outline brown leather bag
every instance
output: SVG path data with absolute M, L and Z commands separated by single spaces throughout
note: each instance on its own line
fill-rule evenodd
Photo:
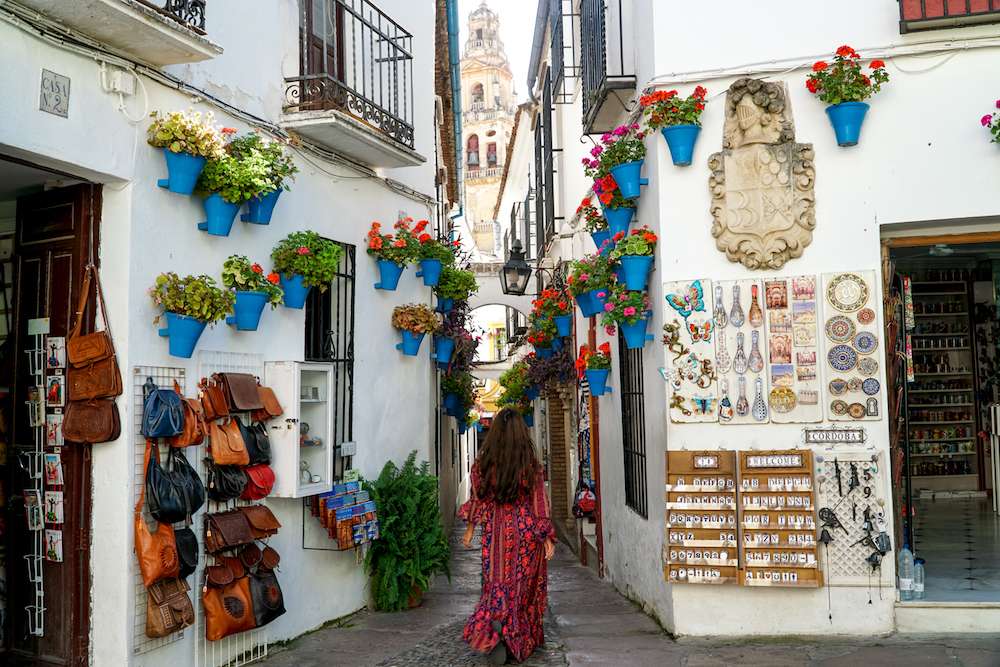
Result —
M 175 379 L 173 388 L 182 398 L 182 406 L 184 417 L 183 429 L 181 433 L 168 439 L 168 443 L 173 447 L 185 447 L 199 445 L 205 439 L 206 431 L 202 403 L 198 399 L 184 398 L 179 385 Z
M 202 378 L 199 383 L 199 397 L 201 401 L 206 421 L 211 421 L 229 415 L 229 411 L 222 385 L 217 382 Z
M 135 551 L 145 587 L 148 588 L 158 581 L 171 578 L 175 579 L 179 577 L 179 567 L 180 563 L 173 529 L 171 525 L 157 522 L 157 530 L 151 533 L 142 515 L 146 485 L 144 479 L 138 501 L 135 507 L 134 516 Z M 143 470 L 145 475 L 150 463 L 151 441 L 147 440 Z
M 242 512 L 246 517 L 251 535 L 253 539 L 264 539 L 276 534 L 281 525 L 268 507 L 263 505 L 252 505 L 239 508 L 238 511 Z
M 257 389 L 263 408 L 253 411 L 252 416 L 252 420 L 256 422 L 263 422 L 269 419 L 277 417 L 283 414 L 283 409 L 273 390 L 269 387 L 258 385 Z
M 250 459 L 236 418 L 230 418 L 222 423 L 214 422 L 210 425 L 209 432 L 210 443 L 209 452 L 213 461 L 217 465 L 235 465 L 244 466 L 249 464 Z
M 113 441 L 118 439 L 121 432 L 120 415 L 114 399 L 95 399 L 87 401 L 70 402 L 67 406 L 62 426 L 65 441 L 86 444 L 93 444 Z
M 179 631 L 194 624 L 194 611 L 192 601 L 188 594 L 189 586 L 183 579 L 166 579 L 155 583 L 147 590 L 146 623 L 146 635 L 151 638 L 161 638 Z
M 206 583 L 202 598 L 205 620 L 206 640 L 216 641 L 230 635 L 253 629 L 256 625 L 252 604 L 248 577 L 234 578 L 232 572 L 224 565 L 210 567 L 206 569 Z
M 74 324 L 66 343 L 68 366 L 67 371 L 68 401 L 87 400 L 97 398 L 112 398 L 123 394 L 122 382 L 107 318 L 107 311 L 96 266 L 89 264 L 85 267 Z M 81 336 L 83 316 L 89 297 L 92 283 L 96 287 L 104 329 Z
M 237 509 L 224 512 L 205 514 L 205 534 L 204 547 L 207 552 L 214 553 L 227 548 L 248 544 L 254 540 L 250 525 L 242 510 Z
M 243 412 L 264 409 L 258 390 L 258 383 L 256 377 L 246 373 L 219 373 L 212 376 L 222 386 L 230 412 Z

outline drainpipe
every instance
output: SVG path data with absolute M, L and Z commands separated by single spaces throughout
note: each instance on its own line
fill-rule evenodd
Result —
M 446 0 L 447 14 L 447 23 L 452 93 L 453 99 L 453 121 L 455 137 L 456 169 L 455 179 L 458 186 L 459 205 L 458 210 L 452 217 L 452 221 L 464 214 L 463 160 L 462 107 L 460 72 L 459 46 L 458 37 L 459 33 L 458 10 L 458 0 Z

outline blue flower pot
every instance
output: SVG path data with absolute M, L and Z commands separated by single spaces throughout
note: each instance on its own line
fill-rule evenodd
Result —
M 556 327 L 558 336 L 563 337 L 569 337 L 572 333 L 572 329 L 573 315 L 561 315 L 553 317 Z
M 443 403 L 445 412 L 449 417 L 453 417 L 458 414 L 458 410 L 462 407 L 457 394 L 445 394 Z
M 524 422 L 527 427 L 532 428 L 534 425 L 534 413 L 532 412 L 523 415 Z
M 451 360 L 454 351 L 455 343 L 453 339 L 441 336 L 433 336 L 434 350 L 433 357 L 441 367 L 447 367 Z
M 302 309 L 308 296 L 311 287 L 303 284 L 304 277 L 299 274 L 292 274 L 290 278 L 286 277 L 285 274 L 280 274 L 280 285 L 284 291 L 284 305 L 289 308 Z
M 649 321 L 650 315 L 647 311 L 646 316 L 634 324 L 621 323 L 620 326 L 622 332 L 628 349 L 639 349 L 644 347 L 646 342 L 654 339 L 654 335 L 646 333 Z
M 420 269 L 416 273 L 417 276 L 423 278 L 423 285 L 432 287 L 438 284 L 442 268 L 441 261 L 436 259 L 424 259 L 419 262 Z
M 403 270 L 404 266 L 390 260 L 378 259 L 377 264 L 379 270 L 380 278 L 379 282 L 375 283 L 374 288 L 379 289 L 393 291 L 397 289 L 398 283 Z
M 634 291 L 642 291 L 647 288 L 649 275 L 653 265 L 654 256 L 650 255 L 625 255 L 620 258 L 620 269 L 623 275 L 619 278 L 624 280 L 623 281 L 627 290 Z
M 591 394 L 595 396 L 599 396 L 611 392 L 611 388 L 607 387 L 607 383 L 610 371 L 609 369 L 590 369 L 583 371 L 586 377 L 588 382 Z
M 553 352 L 557 352 L 561 351 L 563 347 L 563 343 L 561 338 L 557 337 L 553 338 L 551 345 Z
M 597 250 L 599 250 L 603 255 L 611 251 L 611 243 L 605 248 L 603 244 L 611 239 L 611 233 L 609 229 L 605 229 L 595 232 L 591 232 L 591 236 Z
M 157 183 L 159 187 L 165 188 L 172 192 L 185 195 L 191 195 L 194 191 L 198 179 L 207 161 L 204 157 L 196 156 L 189 153 L 173 153 L 168 148 L 163 148 L 168 174 L 168 179 L 159 179 Z
M 262 196 L 252 198 L 247 202 L 248 212 L 241 215 L 241 221 L 253 224 L 265 225 L 269 224 L 277 201 L 282 191 L 281 187 Z
M 233 326 L 239 331 L 256 331 L 264 308 L 267 303 L 267 293 L 256 291 L 235 291 L 234 314 L 226 318 L 226 324 Z
M 536 354 L 539 358 L 546 359 L 552 357 L 554 351 L 551 346 L 541 346 L 535 345 L 534 348 Z
M 467 423 L 463 420 L 458 420 L 458 431 L 460 436 L 465 434 L 468 429 Z
M 608 222 L 609 230 L 609 238 L 613 241 L 608 245 L 613 248 L 614 244 L 613 238 L 619 231 L 626 235 L 629 233 L 629 228 L 635 212 L 635 208 L 604 208 L 604 217 Z
M 584 317 L 591 317 L 599 313 L 600 309 L 594 301 L 592 292 L 585 292 L 574 297 L 576 300 L 581 312 Z
M 184 315 L 167 312 L 165 315 L 167 326 L 158 331 L 160 337 L 169 337 L 169 355 L 184 358 L 191 358 L 198 341 L 206 326 L 206 322 Z
M 671 156 L 674 166 L 688 166 L 692 163 L 693 149 L 701 129 L 699 125 L 689 124 L 662 127 L 661 132 L 667 143 Z
M 485 430 L 483 424 L 480 422 L 476 422 L 475 425 L 475 429 L 477 433 L 481 433 Z
M 845 102 L 839 104 L 828 106 L 826 112 L 834 129 L 838 145 L 842 147 L 848 147 L 857 145 L 862 125 L 866 114 L 869 109 L 869 104 L 862 102 Z
M 454 299 L 450 298 L 439 298 L 436 308 L 437 312 L 445 314 L 449 313 L 454 307 Z
M 618 283 L 623 285 L 625 282 L 625 274 L 624 269 L 620 262 L 613 270 L 615 276 Z
M 396 344 L 396 349 L 401 350 L 404 355 L 409 356 L 417 356 L 422 341 L 424 337 L 424 333 L 417 333 L 404 329 L 400 330 L 402 337 L 402 342 Z
M 226 201 L 219 193 L 214 193 L 204 199 L 204 207 L 207 220 L 197 224 L 198 229 L 211 235 L 228 237 L 234 223 L 235 218 L 241 207 L 241 203 L 233 204 Z
M 618 165 L 610 169 L 622 195 L 626 199 L 634 199 L 640 197 L 640 185 L 648 185 L 648 179 L 641 178 L 640 174 L 644 161 L 640 160 Z
M 598 313 L 604 313 L 604 307 L 607 301 L 608 292 L 607 288 L 595 289 L 591 292 L 593 300 L 597 308 Z M 603 292 L 604 296 L 600 296 Z
M 525 397 L 530 401 L 537 399 L 540 395 L 540 388 L 536 385 L 531 385 L 525 392 Z

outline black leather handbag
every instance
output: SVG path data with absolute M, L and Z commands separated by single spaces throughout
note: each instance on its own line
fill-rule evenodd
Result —
M 167 460 L 169 473 L 175 483 L 181 486 L 184 490 L 187 514 L 188 518 L 192 516 L 205 504 L 205 487 L 199 475 L 189 462 L 181 449 L 170 447 Z
M 205 461 L 208 481 L 207 492 L 209 499 L 218 502 L 226 502 L 240 497 L 247 483 L 246 474 L 240 466 L 220 466 L 213 463 L 208 457 Z
M 263 572 L 259 571 L 250 575 L 250 590 L 256 627 L 262 627 L 285 613 L 285 607 L 283 601 L 283 595 L 274 572 Z
M 249 456 L 249 465 L 264 464 L 270 464 L 270 445 L 266 430 L 263 430 L 263 425 L 256 423 L 250 426 L 246 426 L 238 419 L 239 428 L 244 444 Z
M 196 535 L 192 529 L 188 528 L 183 528 L 174 530 L 176 544 L 179 560 L 179 578 L 184 579 L 194 573 L 197 567 L 198 562 L 199 548 Z
M 146 502 L 150 514 L 160 523 L 171 524 L 185 520 L 188 516 L 186 499 L 183 485 L 177 483 L 173 476 L 162 468 L 159 461 L 159 447 L 147 438 L 147 447 L 151 452 L 145 478 Z

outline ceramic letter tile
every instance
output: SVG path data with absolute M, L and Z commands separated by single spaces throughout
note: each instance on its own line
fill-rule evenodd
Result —
M 689 422 L 713 422 L 718 420 L 719 401 L 715 362 L 715 340 L 716 333 L 713 305 L 714 294 L 711 281 L 706 279 L 664 283 L 665 302 L 664 307 L 665 334 L 668 340 L 665 350 L 664 376 L 671 388 L 668 406 L 671 421 L 680 423 Z

